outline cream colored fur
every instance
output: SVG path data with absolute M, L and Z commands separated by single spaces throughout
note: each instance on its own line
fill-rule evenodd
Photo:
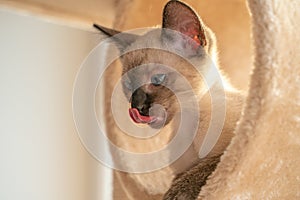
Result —
M 300 199 L 300 103 L 300 39 L 299 35 L 300 29 L 299 23 L 300 19 L 300 1 L 296 0 L 285 1 L 277 0 L 248 0 L 250 10 L 252 14 L 253 37 L 255 49 L 254 69 L 251 79 L 250 89 L 243 115 L 236 132 L 236 136 L 226 152 L 213 175 L 203 188 L 198 199 L 224 200 L 229 199 Z
M 139 174 L 126 174 L 128 173 L 115 172 L 115 181 L 119 181 L 119 186 L 115 186 L 115 191 L 121 187 L 128 199 L 156 199 L 165 193 L 171 185 L 173 178 L 179 173 L 181 173 L 199 161 L 198 155 L 199 149 L 208 127 L 211 115 L 210 107 L 211 107 L 210 97 L 208 93 L 200 100 L 201 120 L 200 127 L 194 143 L 184 156 L 172 166 L 164 168 L 154 172 Z M 149 140 L 140 141 L 126 135 L 120 130 L 115 125 L 112 117 L 107 117 L 107 123 L 108 131 L 111 141 L 120 147 L 127 150 L 137 152 L 147 152 L 159 149 L 168 142 L 170 137 L 174 134 L 174 125 L 178 123 L 174 120 L 166 127 L 162 130 L 162 134 Z M 224 151 L 233 136 L 233 131 L 240 114 L 241 107 L 243 103 L 243 98 L 239 91 L 235 91 L 228 83 L 225 84 L 227 113 L 225 125 L 221 137 L 213 150 L 208 156 L 218 155 Z M 129 167 L 127 158 L 120 154 L 118 154 L 114 159 L 121 163 Z M 110 113 L 110 95 L 111 89 L 108 89 L 106 93 L 107 108 L 106 113 Z M 106 87 L 113 88 L 116 80 L 108 75 L 110 81 Z M 152 35 L 151 34 L 148 38 L 152 46 L 157 39 L 157 35 L 151 39 Z M 128 113 L 127 108 L 124 106 L 120 106 L 119 112 Z M 210 69 L 210 62 L 203 63 L 203 69 Z M 209 33 L 206 37 L 209 37 L 212 43 L 214 39 Z M 116 67 L 113 71 L 107 73 L 107 74 L 116 74 Z M 168 159 L 170 155 L 166 154 L 164 159 Z M 199 97 L 201 92 L 201 88 L 199 88 Z M 121 198 L 115 195 L 115 199 Z M 200 86 L 202 85 L 198 83 L 194 84 Z M 185 69 L 184 67 L 180 66 L 178 67 Z M 142 47 L 146 47 L 144 43 Z M 215 85 L 212 87 L 220 87 Z M 203 73 L 207 73 L 204 70 Z M 187 74 L 192 72 L 186 72 Z

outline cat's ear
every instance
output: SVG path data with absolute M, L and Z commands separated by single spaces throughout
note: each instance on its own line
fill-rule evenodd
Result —
M 182 39 L 185 41 L 179 40 L 181 41 L 176 41 L 175 40 L 177 48 L 180 44 L 182 48 L 186 48 L 186 43 L 190 41 L 187 40 L 192 40 L 194 43 L 193 48 L 197 50 L 197 44 L 199 48 L 200 46 L 204 47 L 207 43 L 203 27 L 202 28 L 201 22 L 199 18 L 195 12 L 187 5 L 179 1 L 177 1 L 173 0 L 168 2 L 164 8 L 163 13 L 163 20 L 162 27 L 166 29 L 170 29 L 182 33 L 185 37 Z
M 125 50 L 123 49 L 126 49 L 126 47 L 135 41 L 139 36 L 134 34 L 121 32 L 116 30 L 107 28 L 99 25 L 97 24 L 92 25 L 106 35 L 110 37 L 112 37 L 112 39 L 115 43 L 121 52 Z

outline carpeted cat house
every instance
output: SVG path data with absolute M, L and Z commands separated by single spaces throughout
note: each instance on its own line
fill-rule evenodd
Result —
M 198 199 L 300 199 L 300 55 L 300 25 L 300 1 L 296 0 L 285 1 L 277 0 L 248 0 L 252 31 L 252 37 L 251 41 L 254 50 L 253 67 L 250 79 L 250 85 L 243 113 L 236 129 L 236 135 L 227 149 L 215 171 L 201 190 Z M 126 27 L 126 22 L 121 20 L 116 23 L 117 27 Z M 121 191 L 117 198 L 124 195 Z M 119 189 L 119 185 L 115 184 L 115 189 Z M 226 3 L 219 0 L 220 4 Z
M 248 4 L 251 11 L 254 48 L 254 68 L 251 78 L 251 82 L 246 104 L 243 111 L 243 115 L 236 130 L 236 136 L 222 158 L 216 170 L 201 191 L 198 199 L 300 199 L 300 74 L 300 52 L 299 41 L 300 2 L 296 0 L 287 1 L 273 0 L 249 0 Z

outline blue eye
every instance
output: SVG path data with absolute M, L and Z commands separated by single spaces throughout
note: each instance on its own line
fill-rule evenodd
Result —
M 156 74 L 152 76 L 151 79 L 151 83 L 156 86 L 159 86 L 160 85 L 164 82 L 166 78 L 166 74 Z

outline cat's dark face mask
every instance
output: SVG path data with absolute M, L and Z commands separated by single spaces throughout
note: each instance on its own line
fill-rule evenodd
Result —
M 166 124 L 169 123 L 173 115 L 176 111 L 175 107 L 177 103 L 176 97 L 170 86 L 174 84 L 176 73 L 169 68 L 156 63 L 145 63 L 148 59 L 141 59 L 143 63 L 138 63 L 134 66 L 126 60 L 136 61 L 137 55 L 140 59 L 142 55 L 147 55 L 152 54 L 154 56 L 160 54 L 155 50 L 148 49 L 141 52 L 132 52 L 124 56 L 123 59 L 125 64 L 122 79 L 122 84 L 124 93 L 128 100 L 129 104 L 129 117 L 136 123 L 147 124 L 154 128 L 160 128 Z M 148 53 L 144 54 L 146 50 Z
M 132 94 L 131 99 L 131 108 L 129 108 L 129 114 L 132 120 L 136 123 L 144 123 L 149 125 L 155 128 L 158 128 L 164 125 L 166 118 L 166 114 L 163 110 L 159 111 L 158 107 L 156 111 L 154 106 L 155 102 L 153 97 L 151 94 L 147 94 L 142 88 L 139 88 Z

